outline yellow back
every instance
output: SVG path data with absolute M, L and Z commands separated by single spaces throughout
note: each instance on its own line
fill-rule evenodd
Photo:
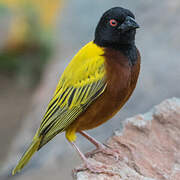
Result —
M 49 141 L 53 137 L 58 133 L 64 131 L 78 116 L 80 114 L 98 97 L 103 93 L 106 86 L 106 82 L 105 67 L 104 62 L 105 60 L 103 55 L 104 53 L 103 48 L 99 47 L 92 42 L 90 42 L 80 50 L 75 56 L 69 64 L 62 75 L 59 82 L 54 95 L 48 106 L 47 110 L 41 123 L 41 125 L 35 137 L 42 135 L 44 136 L 44 142 L 42 142 L 43 145 Z

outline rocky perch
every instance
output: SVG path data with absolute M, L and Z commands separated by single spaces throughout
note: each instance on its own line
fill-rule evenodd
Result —
M 113 148 L 118 149 L 120 158 L 117 162 L 112 156 L 108 156 L 104 154 L 100 153 L 96 153 L 91 152 L 91 160 L 106 164 L 110 168 L 106 169 L 115 173 L 116 174 L 112 176 L 105 174 L 94 174 L 88 171 L 89 170 L 80 171 L 74 174 L 75 179 L 80 180 L 180 180 L 180 99 L 172 98 L 173 99 L 166 100 L 159 105 L 155 106 L 151 111 L 145 114 L 140 114 L 134 117 L 127 119 L 122 132 L 118 131 L 114 132 L 113 136 L 109 138 L 107 144 Z

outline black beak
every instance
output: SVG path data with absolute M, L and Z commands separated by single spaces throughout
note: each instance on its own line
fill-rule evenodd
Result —
M 122 23 L 118 28 L 122 33 L 130 30 L 140 28 L 140 27 L 132 17 L 128 16 L 127 16 L 124 22 L 123 21 L 123 25 Z

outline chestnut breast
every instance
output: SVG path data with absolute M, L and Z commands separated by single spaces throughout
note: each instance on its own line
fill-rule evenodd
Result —
M 89 106 L 85 112 L 81 114 L 78 118 L 78 119 L 71 125 L 76 126 L 77 131 L 91 129 L 96 127 L 107 121 L 109 119 L 116 114 L 129 98 L 131 95 L 136 85 L 137 80 L 138 78 L 140 67 L 140 56 L 138 51 L 137 49 L 138 54 L 138 58 L 133 66 L 129 61 L 129 60 L 122 52 L 115 50 L 107 48 L 104 53 L 107 78 L 107 86 L 103 94 L 98 98 Z
M 109 95 L 111 95 L 112 101 L 117 102 L 117 106 L 120 103 L 121 108 L 123 103 L 124 106 L 124 104 L 128 99 L 136 86 L 140 70 L 140 54 L 137 48 L 137 58 L 133 65 L 131 62 L 128 58 L 128 57 L 124 55 L 121 51 L 114 50 L 109 48 L 105 50 L 106 67 L 107 77 L 107 90 Z M 126 100 L 125 102 L 123 101 Z

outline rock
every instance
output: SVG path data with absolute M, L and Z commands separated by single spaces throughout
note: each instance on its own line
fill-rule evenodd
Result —
M 94 174 L 86 170 L 75 173 L 74 176 L 79 180 L 179 180 L 180 176 L 180 109 L 180 99 L 174 98 L 163 101 L 160 105 L 154 107 L 151 111 L 145 114 L 140 114 L 131 118 L 127 119 L 125 122 L 123 131 L 115 131 L 114 135 L 109 139 L 107 144 L 114 149 L 118 149 L 119 153 L 120 159 L 116 162 L 112 156 L 108 156 L 104 154 L 100 153 L 91 153 L 91 158 L 95 161 L 105 164 L 109 166 L 108 170 L 113 172 L 117 175 L 111 176 L 104 174 Z

